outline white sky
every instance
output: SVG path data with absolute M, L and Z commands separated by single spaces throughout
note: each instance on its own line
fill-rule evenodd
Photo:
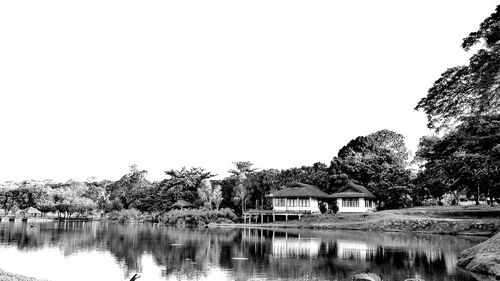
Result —
M 91 177 L 117 179 L 128 171 L 128 166 L 134 163 L 149 171 L 150 179 L 163 179 L 163 170 L 185 166 L 202 166 L 223 177 L 234 161 L 251 160 L 259 168 L 285 168 L 329 161 L 350 139 L 385 128 L 405 134 L 408 146 L 414 151 L 420 137 L 427 133 L 425 115 L 412 109 L 432 84 L 446 68 L 465 63 L 469 55 L 460 48 L 462 38 L 474 31 L 499 3 L 493 0 L 359 1 L 232 0 L 222 1 L 130 1 L 126 0 L 44 1 L 0 1 L 0 180 L 46 179 L 65 180 Z

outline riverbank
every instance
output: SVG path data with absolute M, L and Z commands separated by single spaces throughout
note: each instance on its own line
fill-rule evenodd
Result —
M 498 280 L 500 280 L 500 232 L 494 236 L 486 241 L 464 251 L 459 255 L 458 266 L 463 267 L 463 268 L 472 272 L 494 276 Z
M 43 281 L 35 278 L 27 277 L 21 275 L 5 272 L 1 270 L 0 271 L 0 281 Z
M 300 220 L 286 221 L 279 221 L 270 223 L 234 224 L 211 224 L 210 227 L 241 227 L 292 228 L 322 229 L 343 230 L 377 231 L 390 232 L 414 232 L 434 234 L 491 236 L 500 231 L 500 207 L 480 206 L 452 206 L 448 207 L 423 207 L 395 210 L 391 210 L 362 214 L 339 214 L 335 215 L 331 214 L 308 216 Z

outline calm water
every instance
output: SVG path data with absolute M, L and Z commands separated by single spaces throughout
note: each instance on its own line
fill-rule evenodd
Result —
M 242 229 L 173 228 L 160 225 L 68 222 L 48 222 L 33 225 L 19 222 L 1 222 L 0 227 L 0 268 L 7 271 L 54 281 L 103 280 L 124 280 L 135 273 L 141 273 L 140 281 L 183 280 L 350 280 L 355 273 L 368 272 L 377 274 L 386 281 L 402 281 L 413 276 L 435 281 L 452 280 L 478 280 L 455 266 L 458 253 L 464 249 L 481 242 L 484 238 L 407 234 L 398 234 L 340 231 L 323 231 Z

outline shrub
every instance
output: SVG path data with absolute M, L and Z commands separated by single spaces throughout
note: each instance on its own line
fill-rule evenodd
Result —
M 194 225 L 204 225 L 210 223 L 232 223 L 238 220 L 238 217 L 234 214 L 233 210 L 228 208 L 218 210 L 196 209 L 172 210 L 163 214 L 160 218 L 160 222 L 173 225 L 179 224 Z
M 133 209 L 124 209 L 120 211 L 114 211 L 108 214 L 108 219 L 112 221 L 125 222 L 141 222 L 147 219 L 146 215 L 142 214 L 141 212 L 136 209 L 132 208 Z
M 331 210 L 335 215 L 339 210 L 339 209 L 337 201 L 334 201 L 331 205 Z

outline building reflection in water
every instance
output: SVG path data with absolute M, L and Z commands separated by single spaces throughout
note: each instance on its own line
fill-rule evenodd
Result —
M 160 225 L 64 222 L 40 224 L 33 227 L 19 223 L 0 223 L 0 247 L 8 247 L 13 257 L 15 249 L 25 259 L 30 252 L 37 252 L 37 258 L 45 251 L 60 262 L 56 263 L 47 262 L 44 266 L 45 270 L 53 272 L 50 280 L 64 280 L 65 261 L 75 257 L 92 259 L 97 253 L 107 260 L 106 268 L 123 271 L 124 278 L 140 271 L 149 281 L 170 280 L 208 280 L 216 276 L 221 280 L 244 280 L 257 279 L 280 280 L 350 280 L 355 273 L 372 272 L 381 276 L 385 280 L 404 280 L 418 275 L 429 281 L 462 281 L 475 280 L 469 274 L 462 272 L 455 267 L 457 254 L 462 250 L 480 242 L 482 238 L 453 237 L 447 236 L 356 232 L 352 231 L 325 231 L 219 228 L 173 228 Z M 83 267 L 77 274 L 83 278 L 87 272 Z M 115 259 L 108 259 L 103 253 Z M 10 260 L 5 259 L 3 266 Z
M 339 239 L 336 241 L 337 247 L 337 256 L 342 259 L 367 260 L 368 256 L 372 256 L 377 251 L 377 247 L 375 245 L 362 242 Z
M 318 238 L 313 238 L 301 237 L 301 234 L 295 235 L 289 235 L 285 232 L 284 237 L 281 232 L 280 235 L 273 232 L 272 243 L 272 250 L 273 258 L 317 258 L 319 254 L 321 242 Z

